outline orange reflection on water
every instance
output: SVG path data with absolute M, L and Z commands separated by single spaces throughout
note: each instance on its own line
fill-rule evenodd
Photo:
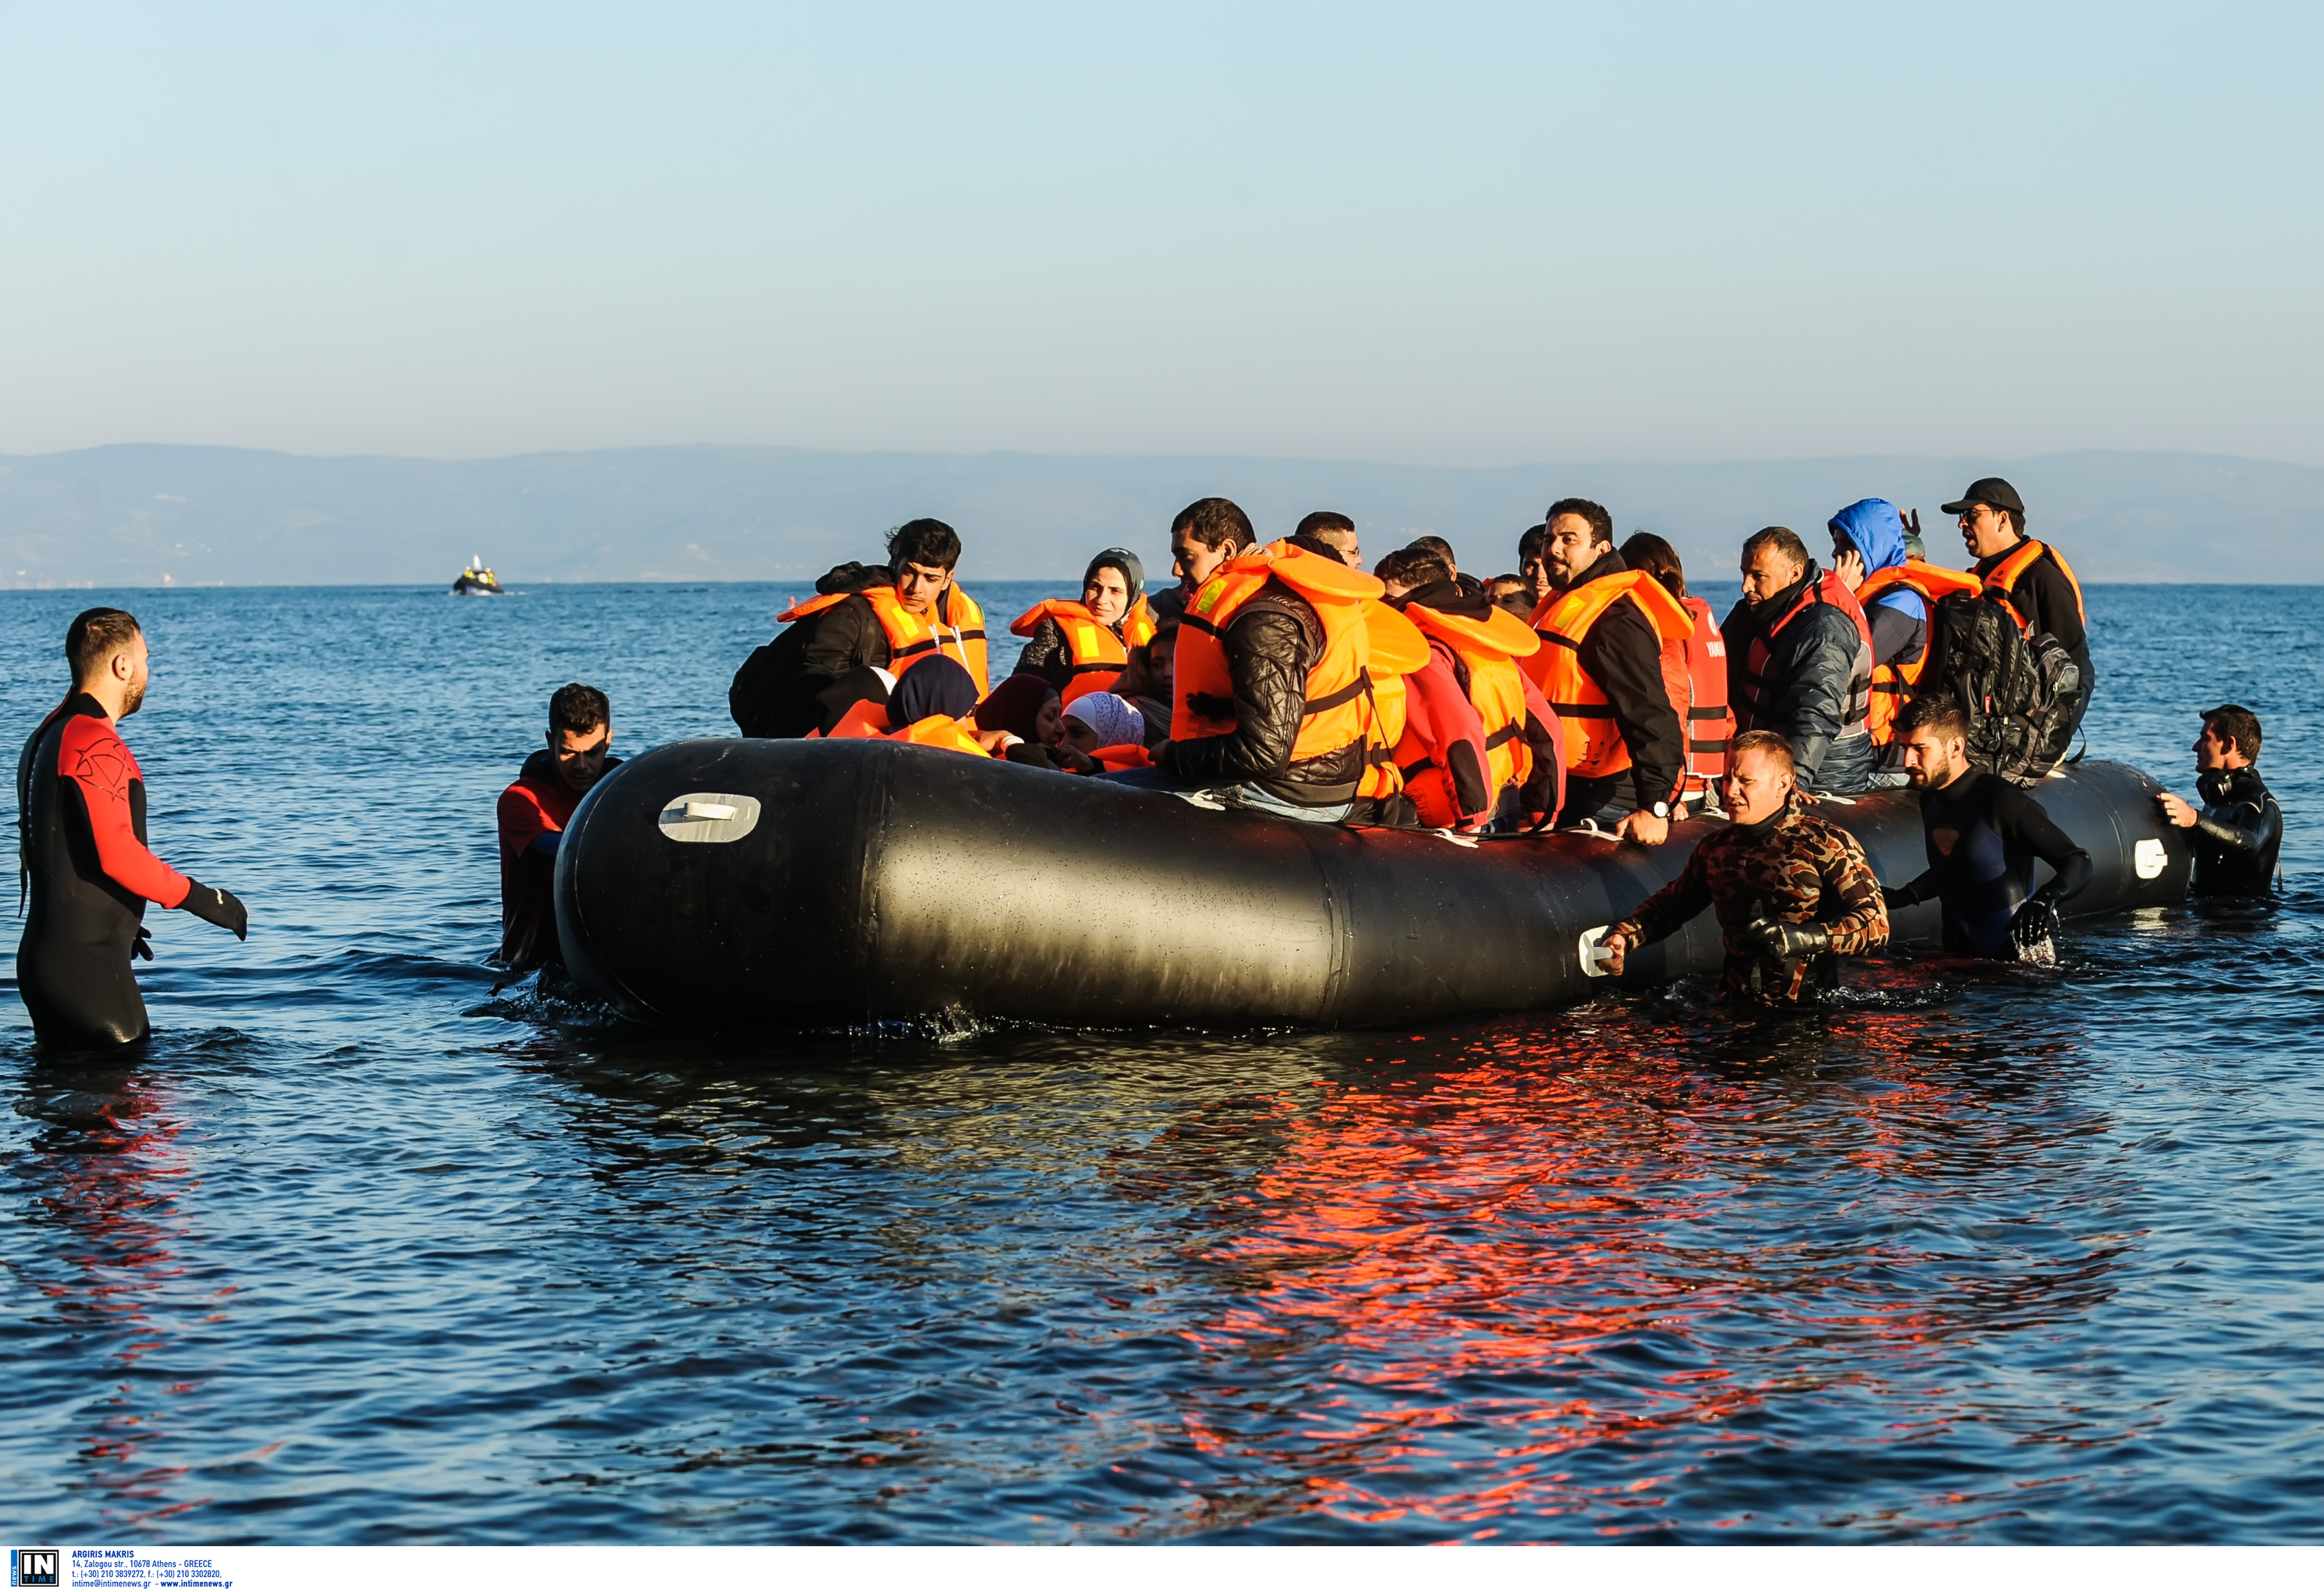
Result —
M 1848 1014 L 1844 1044 L 1854 1074 L 1836 1083 L 1815 1076 L 1831 1046 L 1822 1024 L 1794 1024 L 1747 1065 L 1705 1068 L 1702 1034 L 1631 1021 L 1594 1026 L 1585 1014 L 1545 1035 L 1508 1028 L 1434 1054 L 1388 1048 L 1348 1081 L 1317 1083 L 1309 1099 L 1278 1098 L 1250 1128 L 1277 1153 L 1213 1215 L 1230 1233 L 1204 1255 L 1225 1275 L 1234 1302 L 1192 1337 L 1230 1382 L 1191 1396 L 1183 1411 L 1188 1438 L 1232 1483 L 1204 1489 L 1204 1529 L 1300 1509 L 1374 1523 L 1413 1515 L 1481 1537 L 1504 1515 L 1590 1514 L 1589 1532 L 1637 1511 L 1649 1525 L 1677 1479 L 1724 1451 L 1766 1440 L 1732 1423 L 1779 1394 L 1856 1379 L 1879 1387 L 1928 1341 L 1996 1322 L 1975 1290 L 1927 1297 L 1896 1280 L 1921 1255 L 1885 1236 L 1831 1241 L 1816 1230 L 1816 1203 L 1940 1197 L 1950 1167 L 1942 1127 L 1965 1108 L 1958 1082 L 1923 1076 L 1924 1014 L 1872 1009 Z M 1773 1194 L 1790 1208 L 1768 1217 L 1727 1208 Z

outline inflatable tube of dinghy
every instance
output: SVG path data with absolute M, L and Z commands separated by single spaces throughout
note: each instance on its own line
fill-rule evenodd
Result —
M 556 865 L 556 914 L 567 966 L 586 989 L 644 1016 L 703 1027 L 834 1026 L 952 1013 L 1102 1026 L 1359 1027 L 1464 1012 L 1552 1007 L 1591 992 L 1582 937 L 1617 920 L 1677 871 L 1712 821 L 1693 819 L 1654 850 L 1572 833 L 1469 841 L 1432 833 L 1305 824 L 1014 765 L 876 741 L 707 740 L 674 744 L 629 760 L 594 787 L 568 826 Z M 2092 854 L 2095 879 L 2070 907 L 2078 916 L 2182 899 L 2191 853 L 2154 811 L 2154 783 L 2126 765 L 2086 762 L 2035 791 L 2055 821 Z M 1898 790 L 1821 809 L 1860 838 L 1883 880 L 1897 884 L 1922 872 L 1925 856 L 1915 798 Z M 1632 957 L 1625 983 L 1654 983 L 1719 966 L 1719 935 L 1708 912 L 1681 934 Z M 1934 938 L 1934 906 L 1898 914 L 1898 938 Z

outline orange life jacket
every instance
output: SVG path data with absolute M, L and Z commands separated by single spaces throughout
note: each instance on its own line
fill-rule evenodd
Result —
M 888 707 L 886 702 L 866 699 L 853 704 L 835 725 L 829 734 L 830 739 L 852 739 L 884 737 L 890 732 Z M 822 731 L 808 732 L 807 739 L 823 738 Z
M 1590 631 L 1612 604 L 1626 596 L 1634 599 L 1663 644 L 1692 637 L 1695 619 L 1657 580 L 1645 571 L 1625 571 L 1547 594 L 1534 614 L 1531 627 L 1544 645 L 1521 667 L 1558 715 L 1564 737 L 1566 774 L 1569 778 L 1596 778 L 1618 774 L 1632 767 L 1632 756 L 1614 719 L 1609 697 L 1581 665 L 1579 652 Z
M 1124 618 L 1119 637 L 1110 626 L 1096 620 L 1084 603 L 1054 599 L 1038 603 L 1010 624 L 1011 633 L 1030 638 L 1047 619 L 1058 623 L 1068 649 L 1071 676 L 1061 695 L 1065 705 L 1091 692 L 1111 690 L 1128 663 L 1128 648 L 1144 645 L 1156 633 L 1150 610 L 1142 595 Z
M 892 586 L 873 586 L 862 593 L 883 628 L 890 649 L 889 672 L 899 676 L 925 657 L 949 656 L 967 669 L 981 696 L 990 694 L 986 634 L 982 610 L 956 584 L 946 586 L 932 616 L 915 615 L 905 609 Z M 794 622 L 842 603 L 852 594 L 833 594 L 813 597 L 792 606 L 778 618 L 780 622 Z
M 1942 596 L 1975 594 L 1982 588 L 1976 575 L 1942 567 L 1910 557 L 1903 564 L 1874 571 L 1857 587 L 1856 595 L 1868 620 L 1872 606 L 1883 593 L 1902 587 L 1918 594 L 1930 609 L 1920 654 L 1909 662 L 1876 663 L 1872 672 L 1868 722 L 1875 744 L 1886 746 L 1894 740 L 1895 724 L 1927 667 L 1932 650 L 1934 606 Z
M 1377 578 L 1279 541 L 1227 561 L 1197 590 L 1187 604 L 1176 644 L 1173 740 L 1188 741 L 1231 733 L 1238 724 L 1231 707 L 1233 688 L 1223 635 L 1238 612 L 1273 579 L 1310 603 L 1324 630 L 1323 653 L 1307 675 L 1302 722 L 1289 757 L 1294 764 L 1325 756 L 1369 738 L 1376 715 L 1369 676 L 1370 633 L 1365 609 L 1385 593 Z M 1196 704 L 1223 712 L 1205 713 Z
M 1405 613 L 1423 633 L 1441 640 L 1452 649 L 1467 676 L 1467 695 L 1482 724 L 1488 763 L 1485 772 L 1494 796 L 1506 787 L 1524 784 L 1532 772 L 1532 751 L 1525 738 L 1526 698 L 1517 659 L 1535 655 L 1543 643 L 1522 621 L 1495 604 L 1485 621 L 1442 612 L 1413 602 L 1405 607 Z M 1443 828 L 1459 821 L 1459 805 L 1448 771 L 1427 760 L 1425 750 L 1416 747 L 1400 750 L 1399 757 L 1416 757 L 1418 766 L 1406 764 L 1405 784 L 1425 823 Z
M 2022 632 L 2030 627 L 2030 620 L 2013 602 L 2016 583 L 2034 563 L 2046 555 L 2065 576 L 2074 592 L 2079 617 L 2087 628 L 2087 615 L 2081 586 L 2066 561 L 2055 548 L 2031 538 L 2022 539 L 2018 546 L 1983 578 L 1983 589 L 1997 594 L 2015 619 Z
M 1802 613 L 1819 604 L 1840 609 L 1850 618 L 1859 639 L 1858 673 L 1851 674 L 1848 698 L 1843 706 L 1841 733 L 1846 734 L 1854 722 L 1869 715 L 1872 644 L 1868 621 L 1856 596 L 1834 571 L 1826 570 L 1814 582 L 1805 583 L 1792 604 L 1775 621 L 1753 635 L 1748 649 L 1742 676 L 1745 700 L 1735 704 L 1737 725 L 1745 730 L 1761 727 L 1760 710 L 1772 682 L 1767 675 L 1775 638 Z
M 985 757 L 991 756 L 974 737 L 973 718 L 958 718 L 939 714 L 924 718 L 902 729 L 889 732 L 884 739 Z
M 1360 797 L 1379 798 L 1394 795 L 1404 787 L 1398 749 L 1405 737 L 1408 708 L 1406 676 L 1427 666 L 1431 654 L 1426 639 L 1406 615 L 1379 601 L 1364 605 L 1370 652 L 1367 668 L 1372 681 L 1371 704 L 1374 713 L 1367 734 L 1366 769 L 1358 793 Z
M 1726 774 L 1729 747 L 1734 732 L 1734 719 L 1728 704 L 1728 675 L 1726 648 L 1707 600 L 1690 595 L 1680 601 L 1693 621 L 1692 633 L 1684 639 L 1663 642 L 1663 667 L 1666 689 L 1684 732 L 1686 758 L 1683 788 L 1714 791 Z
M 1088 754 L 1107 771 L 1118 771 L 1153 766 L 1151 756 L 1143 744 L 1126 743 L 1098 749 Z

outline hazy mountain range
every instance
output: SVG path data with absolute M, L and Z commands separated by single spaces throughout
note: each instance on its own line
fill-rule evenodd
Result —
M 1934 556 L 1960 563 L 1957 537 L 1937 509 L 1978 474 L 2005 474 L 2028 500 L 2034 533 L 2056 540 L 2088 580 L 2324 583 L 2324 468 L 2177 453 L 2067 453 L 2021 460 L 1880 457 L 1703 465 L 1552 465 L 1462 469 L 1263 458 L 847 454 L 779 448 L 662 447 L 449 462 L 393 457 L 309 457 L 231 448 L 121 446 L 0 460 L 0 585 L 443 584 L 478 553 L 511 584 L 589 581 L 802 580 L 846 557 L 877 558 L 886 529 L 923 513 L 947 520 L 964 533 L 968 579 L 1074 577 L 1094 549 L 1118 543 L 1166 565 L 1168 519 L 1192 498 L 1214 492 L 1237 498 L 1268 535 L 1285 533 L 1308 509 L 1337 508 L 1356 518 L 1368 557 L 1430 529 L 1454 541 L 1464 568 L 1489 574 L 1512 566 L 1516 538 L 1555 496 L 1588 495 L 1609 506 L 1622 532 L 1648 528 L 1669 537 L 1704 578 L 1729 578 L 1741 537 L 1764 524 L 1791 524 L 1821 551 L 1821 526 L 1841 505 L 1876 494 L 1921 511 Z

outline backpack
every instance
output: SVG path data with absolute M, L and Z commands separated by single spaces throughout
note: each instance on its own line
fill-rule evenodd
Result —
M 770 642 L 756 649 L 738 669 L 729 687 L 729 711 L 742 736 L 752 738 L 785 738 L 799 736 L 815 727 L 812 712 L 807 713 L 804 724 L 787 722 L 799 717 L 800 704 L 785 699 L 798 696 L 797 685 L 806 643 L 821 625 L 820 612 L 788 625 Z M 893 583 L 890 570 L 885 566 L 866 566 L 853 561 L 834 567 L 814 584 L 818 595 L 859 592 Z
M 1968 716 L 1968 758 L 2020 786 L 2030 786 L 2046 776 L 2067 753 L 2077 720 L 2082 688 L 2079 668 L 2061 643 L 2047 632 L 2025 633 L 2007 606 L 1981 594 L 1957 593 L 1941 598 L 1932 609 L 1931 665 L 1922 676 L 1920 690 L 1941 688 L 1953 694 Z

